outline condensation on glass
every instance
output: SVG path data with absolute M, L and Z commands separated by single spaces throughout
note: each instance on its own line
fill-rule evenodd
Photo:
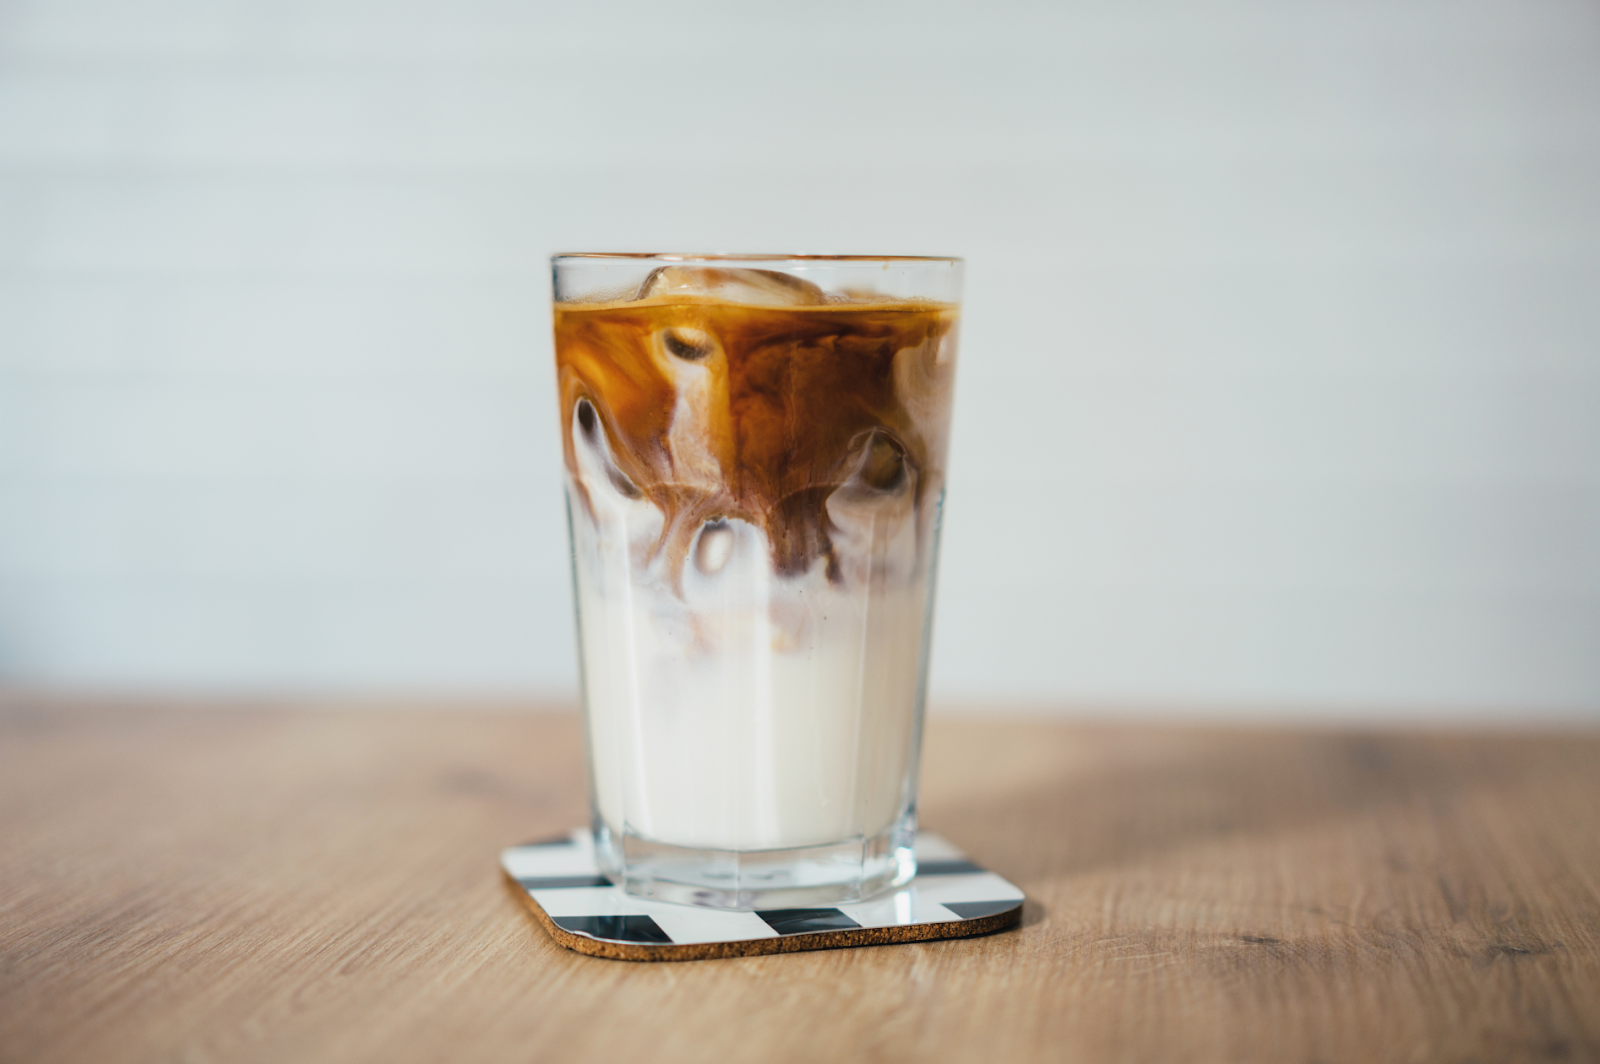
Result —
M 914 874 L 915 797 L 957 337 L 961 263 L 956 259 L 576 254 L 554 257 L 554 331 L 596 849 L 604 872 L 631 894 L 716 907 L 758 909 L 854 900 L 906 883 Z

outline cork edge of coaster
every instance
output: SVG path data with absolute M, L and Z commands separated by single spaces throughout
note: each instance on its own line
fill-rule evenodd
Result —
M 607 959 L 640 962 L 668 962 L 739 957 L 974 937 L 1005 930 L 1020 924 L 1025 900 L 1020 900 L 1015 908 L 988 916 L 966 920 L 887 927 L 847 929 L 729 942 L 644 945 L 599 940 L 559 928 L 531 895 L 509 873 L 503 872 L 504 880 L 551 939 L 561 946 L 578 953 Z

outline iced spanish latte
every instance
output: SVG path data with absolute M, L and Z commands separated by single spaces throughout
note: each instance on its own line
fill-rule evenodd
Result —
M 960 262 L 951 259 L 571 255 L 555 257 L 554 329 L 596 846 L 602 869 L 630 894 L 718 907 L 760 909 L 856 900 L 906 882 L 914 873 L 915 789 L 957 335 Z

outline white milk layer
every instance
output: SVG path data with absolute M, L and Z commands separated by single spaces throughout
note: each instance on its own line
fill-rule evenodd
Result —
M 662 516 L 651 504 L 613 491 L 599 470 L 583 469 L 589 507 L 569 488 L 577 601 L 594 791 L 600 814 L 612 830 L 684 847 L 742 850 L 802 847 L 872 836 L 890 827 L 907 808 L 912 789 L 927 592 L 928 528 L 908 513 L 852 511 L 845 502 L 831 510 L 842 555 L 856 560 L 830 581 L 820 563 L 801 578 L 774 577 L 765 533 L 738 520 L 706 526 L 677 588 L 642 557 L 661 529 Z

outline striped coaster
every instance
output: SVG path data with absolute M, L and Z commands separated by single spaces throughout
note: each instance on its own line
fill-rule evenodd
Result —
M 899 890 L 864 902 L 829 907 L 745 912 L 720 910 L 630 898 L 599 874 L 588 830 L 575 828 L 568 837 L 509 848 L 501 854 L 501 866 L 540 923 L 559 944 L 585 954 L 625 960 L 690 960 L 972 936 L 1005 929 L 1020 922 L 1024 894 L 1008 881 L 973 864 L 963 853 L 937 835 L 919 834 L 915 848 L 919 870 L 914 882 Z

